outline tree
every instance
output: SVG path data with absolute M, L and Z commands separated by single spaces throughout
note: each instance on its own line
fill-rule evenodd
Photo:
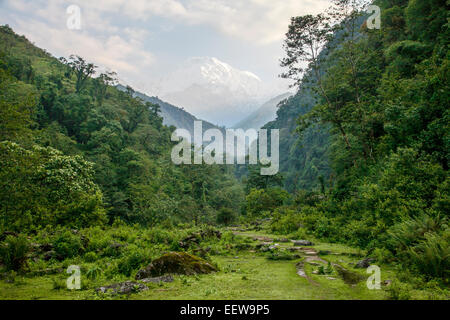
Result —
M 68 65 L 70 66 L 76 77 L 76 83 L 75 87 L 76 89 L 76 93 L 80 93 L 84 88 L 85 90 L 87 80 L 93 75 L 95 74 L 95 69 L 98 67 L 91 63 L 87 63 L 84 59 L 80 57 L 75 55 L 71 55 L 69 59 Z
M 113 86 L 118 83 L 117 82 L 117 73 L 115 72 L 108 72 L 104 73 L 101 73 L 98 77 L 94 79 L 93 84 L 94 92 L 95 96 L 98 106 L 102 106 L 104 98 L 105 98 L 108 87 Z
M 49 147 L 45 148 L 34 145 L 30 150 L 24 148 L 17 144 L 7 141 L 0 143 L 0 159 L 2 164 L 0 171 L 0 229 L 24 231 L 34 230 L 47 225 L 63 225 L 75 227 L 85 227 L 98 224 L 102 224 L 105 220 L 105 214 L 102 201 L 102 194 L 98 187 L 93 181 L 93 171 L 92 164 L 85 161 L 81 156 L 64 156 L 61 152 Z

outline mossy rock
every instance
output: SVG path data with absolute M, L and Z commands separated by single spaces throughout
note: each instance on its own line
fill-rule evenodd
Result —
M 139 271 L 136 276 L 136 279 L 139 280 L 151 277 L 157 277 L 166 274 L 177 274 L 188 275 L 205 274 L 218 271 L 217 269 L 205 260 L 190 254 L 182 252 L 170 252 L 153 261 L 152 263 L 145 268 Z
M 358 273 L 348 270 L 337 264 L 334 264 L 335 269 L 344 281 L 347 284 L 354 285 L 364 280 L 366 278 Z

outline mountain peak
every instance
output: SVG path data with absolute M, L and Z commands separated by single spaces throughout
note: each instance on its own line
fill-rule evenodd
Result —
M 259 77 L 250 71 L 242 71 L 214 57 L 193 57 L 186 60 L 181 66 L 171 73 L 166 76 L 161 82 L 161 91 L 159 94 L 163 99 L 173 104 L 185 107 L 188 111 L 214 123 L 219 123 L 223 125 L 231 125 L 251 112 L 258 106 L 262 93 L 262 87 L 263 83 Z

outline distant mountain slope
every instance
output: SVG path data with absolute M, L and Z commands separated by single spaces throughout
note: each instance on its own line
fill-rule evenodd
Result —
M 188 111 L 193 113 L 200 117 L 221 125 L 230 126 L 247 116 L 259 106 L 265 99 L 261 95 L 265 96 L 262 86 L 262 81 L 254 74 L 250 72 L 237 69 L 215 58 L 209 57 L 195 57 L 187 60 L 174 71 L 168 74 L 160 83 L 161 88 L 158 96 L 172 104 L 185 107 Z
M 159 105 L 161 109 L 161 117 L 162 115 L 164 125 L 173 126 L 179 129 L 185 129 L 189 131 L 193 136 L 194 125 L 194 121 L 201 120 L 197 118 L 183 109 L 163 101 L 157 97 L 150 97 L 144 94 L 139 92 L 135 92 L 135 96 L 138 97 L 144 101 Z M 202 120 L 203 122 L 203 130 L 207 130 L 213 128 L 217 128 L 222 129 L 217 126 L 206 121 Z M 117 88 L 120 90 L 126 90 L 124 86 L 118 84 Z
M 259 109 L 254 112 L 249 116 L 232 127 L 235 128 L 239 128 L 247 130 L 251 128 L 258 129 L 262 128 L 265 124 L 276 119 L 278 105 L 284 100 L 290 97 L 293 93 L 285 93 L 274 98 L 262 105 Z

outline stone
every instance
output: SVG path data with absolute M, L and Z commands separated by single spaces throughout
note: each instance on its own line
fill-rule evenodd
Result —
M 392 284 L 392 280 L 385 280 L 385 282 L 384 280 L 382 284 L 385 286 L 390 286 Z
M 351 285 L 355 285 L 365 279 L 365 277 L 355 272 L 348 270 L 341 266 L 337 264 L 333 264 L 333 266 L 337 272 L 344 281 L 347 284 Z
M 152 277 L 156 277 L 168 274 L 177 274 L 188 275 L 205 274 L 218 271 L 217 269 L 205 260 L 190 254 L 182 252 L 171 252 L 165 254 L 159 258 L 154 260 L 152 263 L 145 268 L 140 270 L 136 275 L 136 280 L 139 280 Z
M 312 246 L 314 245 L 311 241 L 305 240 L 294 240 L 292 241 L 294 246 Z
M 156 283 L 167 282 L 165 283 L 173 282 L 174 280 L 173 276 L 169 275 L 164 276 L 149 278 L 142 279 L 141 281 L 145 283 Z
M 148 290 L 148 287 L 143 284 L 135 282 L 130 281 L 126 281 L 126 282 L 119 283 L 107 286 L 104 286 L 96 289 L 96 291 L 102 293 L 106 293 L 110 292 L 114 294 L 124 294 L 139 293 L 137 292 Z
M 52 259 L 52 258 L 56 258 L 57 255 L 55 251 L 54 250 L 50 250 L 52 251 L 45 252 L 43 256 L 43 260 L 48 261 Z
M 371 263 L 375 261 L 375 259 L 371 258 L 366 258 L 362 260 L 361 260 L 356 263 L 355 268 L 368 268 L 371 264 Z
M 269 246 L 269 250 L 275 250 L 279 248 L 279 244 L 275 243 L 274 245 Z

